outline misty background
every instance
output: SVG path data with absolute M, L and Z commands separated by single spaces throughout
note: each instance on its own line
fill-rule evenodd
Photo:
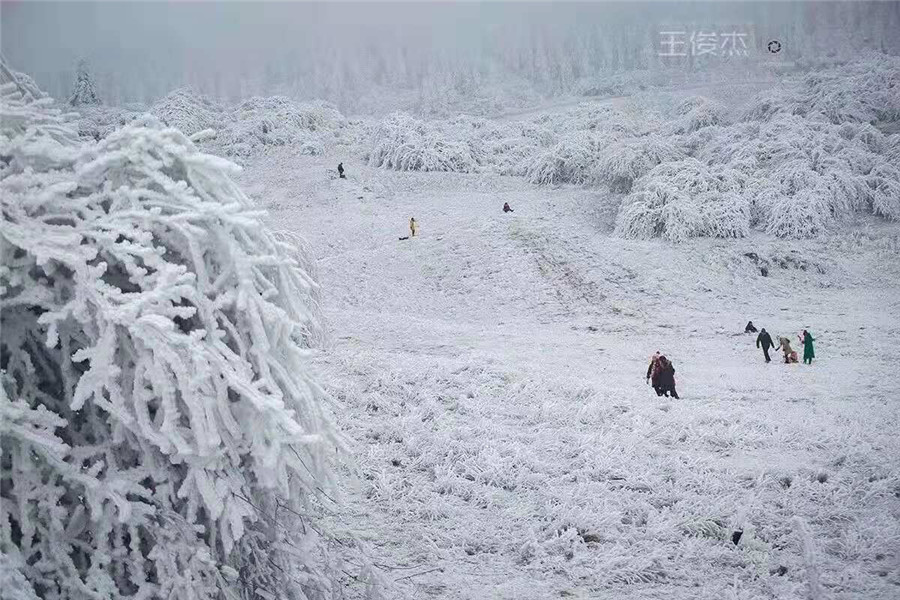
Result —
M 384 107 L 426 111 L 455 97 L 502 96 L 512 104 L 529 105 L 543 98 L 567 94 L 600 95 L 604 81 L 628 71 L 673 77 L 691 73 L 722 73 L 724 77 L 757 77 L 760 70 L 812 68 L 846 59 L 867 50 L 900 54 L 900 2 L 705 3 L 489 3 L 485 4 L 192 2 L 2 2 L 2 51 L 16 69 L 29 73 L 46 92 L 63 99 L 71 92 L 77 60 L 87 60 L 101 97 L 106 104 L 151 103 L 175 89 L 188 85 L 215 99 L 231 102 L 256 95 L 283 95 L 302 100 L 323 99 L 334 103 L 345 114 L 380 112 Z M 742 32 L 747 45 L 747 56 L 664 57 L 662 31 L 698 32 Z M 778 55 L 766 50 L 772 39 L 783 45 Z

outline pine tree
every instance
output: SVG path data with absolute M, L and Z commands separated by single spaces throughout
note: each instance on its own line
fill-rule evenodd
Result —
M 89 105 L 99 105 L 101 102 L 96 90 L 94 82 L 87 63 L 84 59 L 77 64 L 76 77 L 73 90 L 67 103 L 72 106 Z

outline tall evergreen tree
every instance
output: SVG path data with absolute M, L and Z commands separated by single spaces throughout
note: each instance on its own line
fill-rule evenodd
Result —
M 72 106 L 87 105 L 99 105 L 101 102 L 87 64 L 86 60 L 80 60 L 77 66 L 76 77 L 72 92 L 67 103 Z

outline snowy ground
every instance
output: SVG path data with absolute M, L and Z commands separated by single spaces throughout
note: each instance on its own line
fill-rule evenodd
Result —
M 542 188 L 508 177 L 395 172 L 372 169 L 344 158 L 348 181 L 328 177 L 339 158 L 301 157 L 282 151 L 251 162 L 240 179 L 278 226 L 304 235 L 318 260 L 330 341 L 320 360 L 321 377 L 336 401 L 338 422 L 352 443 L 357 470 L 344 489 L 348 507 L 335 525 L 365 538 L 391 586 L 387 598 L 807 598 L 808 573 L 795 516 L 806 521 L 827 598 L 897 598 L 900 594 L 900 428 L 895 351 L 900 327 L 900 227 L 867 220 L 824 242 L 790 242 L 759 235 L 736 242 L 701 240 L 681 245 L 627 241 L 610 236 L 616 199 L 603 192 L 572 187 Z M 813 366 L 765 364 L 751 337 L 739 333 L 748 319 L 793 341 L 804 326 L 819 339 Z M 681 401 L 658 399 L 644 381 L 648 357 L 658 349 L 674 360 Z M 410 215 L 420 221 L 420 238 L 402 241 Z M 770 260 L 769 277 L 762 277 L 747 252 Z M 735 528 L 745 531 L 737 547 L 730 540 Z M 505 216 L 500 209 L 506 200 L 516 211 Z

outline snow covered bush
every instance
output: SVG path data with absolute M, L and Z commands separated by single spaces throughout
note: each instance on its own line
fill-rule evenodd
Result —
M 115 107 L 99 105 L 101 106 L 82 106 L 78 108 L 79 115 L 75 122 L 76 127 L 80 137 L 90 140 L 98 141 L 106 137 L 118 129 L 143 115 L 146 111 L 136 106 L 128 107 Z
M 623 203 L 616 221 L 616 232 L 624 237 L 643 239 L 660 237 L 676 243 L 697 236 L 720 237 L 743 237 L 749 233 L 751 212 L 746 177 L 738 171 L 721 166 L 710 167 L 692 158 L 660 164 L 637 181 L 632 192 Z
M 248 156 L 262 148 L 270 146 L 295 146 L 300 154 L 317 155 L 324 153 L 328 134 L 332 134 L 343 117 L 334 107 L 325 103 L 301 104 L 282 96 L 268 97 L 254 97 L 239 104 L 226 113 L 218 135 L 218 144 L 224 154 L 230 156 Z
M 843 65 L 813 72 L 806 76 L 798 86 L 762 92 L 750 105 L 743 116 L 744 120 L 766 120 L 783 113 L 808 117 L 814 120 L 823 120 L 834 124 L 851 123 L 869 123 L 900 120 L 900 57 L 871 53 Z
M 181 88 L 173 91 L 151 107 L 149 112 L 160 120 L 165 125 L 179 129 L 183 133 L 188 136 L 210 128 L 218 128 L 222 123 L 222 109 L 208 99 L 187 88 Z
M 600 154 L 594 173 L 597 180 L 604 183 L 614 190 L 629 191 L 636 180 L 661 163 L 680 160 L 685 154 L 672 142 L 660 135 L 652 135 L 615 139 L 601 145 Z
M 99 105 L 101 102 L 87 64 L 84 60 L 78 62 L 76 73 L 76 78 L 73 89 L 68 101 L 69 105 L 73 106 L 90 105 Z
M 691 133 L 702 128 L 720 124 L 724 121 L 725 111 L 723 106 L 705 97 L 698 96 L 684 101 L 676 108 L 677 117 L 672 126 L 673 133 Z
M 313 514 L 318 490 L 327 489 L 336 439 L 321 406 L 322 392 L 309 377 L 305 358 L 317 332 L 315 284 L 303 269 L 295 247 L 269 232 L 230 176 L 234 165 L 199 152 L 184 134 L 146 117 L 96 143 L 84 144 L 49 99 L 32 100 L 15 81 L 0 88 L 0 205 L 2 209 L 0 288 L 2 340 L 0 347 L 0 576 L 5 596 L 13 585 L 21 598 L 314 598 L 327 593 L 326 559 Z
M 473 138 L 477 137 L 452 122 L 443 128 L 431 122 L 422 121 L 405 114 L 398 113 L 382 121 L 373 129 L 371 147 L 367 154 L 368 163 L 372 166 L 402 171 L 436 171 L 470 173 L 478 170 L 479 158 L 483 152 Z
M 847 123 L 871 123 L 877 121 L 895 121 L 900 119 L 900 57 L 871 53 L 840 67 L 810 74 L 805 80 L 801 95 L 805 114 L 816 117 L 820 116 L 834 124 Z
M 856 211 L 867 210 L 894 220 L 900 211 L 900 180 L 897 169 L 883 153 L 888 144 L 880 133 L 868 124 L 860 125 L 849 123 L 840 126 L 794 115 L 781 114 L 764 123 L 747 123 L 721 128 L 711 128 L 710 135 L 695 154 L 700 161 L 713 165 L 721 165 L 742 171 L 753 183 L 750 190 L 754 208 L 754 221 L 770 233 L 783 237 L 805 238 L 825 232 L 840 219 Z
M 600 143 L 596 137 L 582 132 L 569 134 L 554 146 L 539 153 L 532 159 L 526 168 L 526 177 L 531 183 L 555 185 L 564 183 L 583 184 L 591 180 L 593 175 L 592 168 L 597 157 Z

